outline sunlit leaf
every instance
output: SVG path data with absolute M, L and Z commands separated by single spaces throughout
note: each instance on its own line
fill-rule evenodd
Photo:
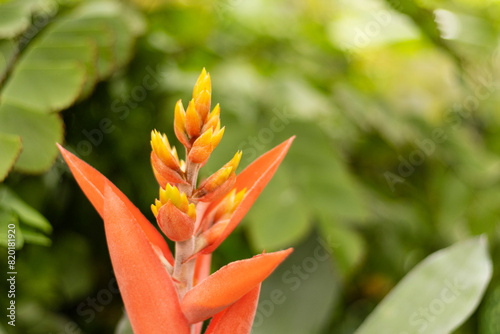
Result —
M 491 278 L 492 272 L 492 264 L 488 253 L 486 239 L 479 237 L 461 242 L 432 254 L 415 267 L 389 294 L 376 308 L 356 332 L 356 334 L 369 334 L 384 333 L 390 325 L 391 332 L 410 334 L 414 333 L 439 334 L 451 332 L 466 320 L 476 308 Z

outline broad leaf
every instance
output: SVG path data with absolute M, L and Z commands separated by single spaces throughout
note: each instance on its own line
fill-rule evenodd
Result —
M 332 255 L 340 272 L 345 280 L 347 279 L 361 263 L 366 253 L 366 243 L 359 233 L 338 221 L 334 221 L 328 218 L 320 218 L 320 226 L 321 234 L 326 243 L 332 251 Z
M 22 33 L 30 26 L 31 10 L 30 2 L 34 4 L 34 1 L 28 1 L 18 0 L 16 1 L 11 1 L 6 3 L 0 4 L 0 38 L 12 38 Z
M 21 151 L 22 144 L 19 136 L 12 134 L 0 133 L 0 182 L 4 180 L 7 175 L 14 164 Z
M 57 148 L 55 143 L 63 140 L 63 124 L 59 115 L 55 114 L 47 114 L 11 105 L 3 102 L 0 106 L 0 132 L 8 133 L 21 136 L 23 145 L 22 151 L 15 165 L 15 169 L 22 172 L 35 173 L 41 172 L 50 167 L 57 157 Z
M 26 109 L 43 111 L 47 112 L 54 111 L 58 111 L 68 107 L 75 102 L 82 90 L 86 79 L 85 69 L 83 65 L 77 62 L 61 62 L 63 61 L 51 62 L 46 61 L 40 62 L 34 62 L 31 58 L 24 61 L 22 59 L 19 64 L 15 69 L 0 96 L 3 104 L 8 104 L 20 106 Z
M 482 236 L 455 244 L 448 248 L 439 251 L 427 257 L 409 273 L 403 279 L 376 308 L 356 332 L 356 334 L 375 334 L 388 332 L 411 334 L 415 333 L 438 334 L 449 333 L 462 324 L 472 313 L 476 309 L 491 278 L 492 272 L 492 265 L 487 249 L 487 241 Z

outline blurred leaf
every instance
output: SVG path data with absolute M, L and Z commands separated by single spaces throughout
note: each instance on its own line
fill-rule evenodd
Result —
M 10 228 L 9 225 L 14 223 L 15 227 L 14 229 L 15 243 L 15 248 L 20 249 L 23 247 L 24 243 L 23 233 L 19 227 L 19 222 L 16 215 L 12 212 L 4 209 L 5 208 L 0 207 L 0 245 L 8 248 L 8 243 L 10 239 L 8 237 Z
M 366 244 L 361 235 L 354 230 L 338 222 L 332 221 L 329 219 L 322 218 L 320 221 L 320 228 L 322 237 L 326 240 L 326 244 L 330 247 L 334 259 L 343 278 L 348 279 L 361 263 L 364 258 L 367 249 Z
M 16 135 L 6 134 L 0 132 L 0 182 L 4 180 L 7 175 L 14 164 L 21 151 L 22 146 L 20 137 Z
M 42 231 L 46 233 L 52 233 L 52 227 L 48 221 L 37 211 L 23 201 L 8 188 L 4 185 L 0 185 L 0 207 L 3 207 L 5 209 L 9 209 L 16 213 L 20 220 L 25 224 L 34 228 Z
M 16 53 L 17 51 L 17 47 L 14 41 L 10 40 L 0 40 L 0 87 L 2 86 L 1 84 L 3 81 L 9 64 Z
M 296 248 L 292 254 L 280 265 L 270 277 L 263 282 L 257 311 L 252 330 L 253 334 L 268 334 L 286 333 L 303 334 L 320 333 L 328 321 L 332 309 L 339 297 L 339 284 L 332 269 L 329 250 L 325 249 L 319 238 L 312 235 L 306 242 Z
M 0 38 L 12 38 L 20 34 L 26 30 L 30 26 L 31 20 L 30 21 L 31 15 L 30 1 L 18 0 L 16 1 L 12 1 L 0 4 Z
M 39 232 L 24 228 L 23 229 L 23 236 L 26 243 L 43 246 L 49 246 L 52 244 L 52 240 L 50 238 Z
M 487 294 L 485 302 L 481 308 L 480 315 L 479 330 L 479 334 L 493 334 L 500 333 L 500 286 L 498 286 L 494 289 L 493 289 Z
M 21 136 L 23 144 L 23 149 L 15 165 L 15 170 L 31 173 L 38 173 L 43 171 L 50 167 L 56 158 L 58 153 L 55 143 L 63 141 L 63 124 L 59 114 L 47 114 L 4 103 L 0 105 L 0 131 L 3 132 Z
M 313 123 L 304 122 L 299 125 L 295 124 L 287 130 L 295 133 L 297 137 L 293 144 L 287 157 L 286 164 L 294 167 L 292 177 L 300 187 L 301 200 L 309 207 L 322 214 L 351 221 L 362 222 L 367 218 L 368 212 L 362 197 L 361 187 L 348 170 L 334 147 L 334 143 Z
M 356 334 L 372 334 L 385 332 L 389 325 L 393 333 L 414 333 L 439 334 L 451 332 L 466 320 L 476 308 L 491 278 L 492 272 L 492 265 L 487 249 L 487 242 L 485 238 L 479 237 L 464 241 L 430 255 L 405 276 L 402 280 L 376 308 L 356 332 Z
M 143 28 L 139 14 L 116 2 L 92 2 L 81 4 L 67 14 L 56 16 L 53 22 L 28 44 L 7 78 L 0 94 L 0 131 L 20 136 L 22 140 L 23 150 L 15 166 L 15 170 L 31 173 L 39 173 L 49 169 L 57 154 L 55 142 L 62 142 L 63 136 L 62 121 L 55 115 L 44 116 L 41 114 L 60 111 L 72 105 L 78 100 L 89 95 L 98 81 L 106 78 L 115 70 L 121 67 L 131 58 L 134 41 Z M 16 48 L 11 44 L 1 43 L 0 48 L 1 52 L 0 65 L 2 77 L 10 54 Z
M 28 302 L 16 304 L 17 312 L 16 326 L 19 330 L 20 333 L 41 334 L 54 333 L 72 333 L 85 334 L 78 325 L 67 316 L 53 311 L 38 303 L 31 301 L 33 302 Z
M 249 235 L 254 248 L 260 252 L 263 248 L 267 251 L 274 251 L 297 243 L 306 236 L 311 224 L 311 218 L 310 211 L 301 198 L 299 191 L 293 184 L 291 177 L 286 169 L 282 166 L 259 197 L 257 201 L 247 215 Z

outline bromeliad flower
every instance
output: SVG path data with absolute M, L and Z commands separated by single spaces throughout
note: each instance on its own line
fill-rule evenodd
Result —
M 194 87 L 193 97 L 185 111 L 180 99 L 175 106 L 174 128 L 176 136 L 185 149 L 185 161 L 179 159 L 176 149 L 170 145 L 166 135 L 153 130 L 151 136 L 151 161 L 153 172 L 160 186 L 159 196 L 151 207 L 160 229 L 166 237 L 175 242 L 175 258 L 172 254 L 163 236 L 109 180 L 90 166 L 60 146 L 61 152 L 79 185 L 103 219 L 110 256 L 121 293 L 134 333 L 139 334 L 165 333 L 182 334 L 200 334 L 203 321 L 212 318 L 206 332 L 210 334 L 250 333 L 259 295 L 261 282 L 291 253 L 292 249 L 257 255 L 252 258 L 231 263 L 210 275 L 211 254 L 237 226 L 273 175 L 286 154 L 294 138 L 289 139 L 260 157 L 239 174 L 235 174 L 242 152 L 237 152 L 233 159 L 204 181 L 198 184 L 198 173 L 222 138 L 225 129 L 220 127 L 220 108 L 218 104 L 211 112 L 211 77 L 204 68 Z

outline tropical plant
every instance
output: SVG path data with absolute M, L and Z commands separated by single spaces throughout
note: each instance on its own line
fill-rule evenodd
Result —
M 174 127 L 176 136 L 185 148 L 186 160 L 180 160 L 175 147 L 171 147 L 166 135 L 153 130 L 151 134 L 151 162 L 153 171 L 160 186 L 159 197 L 151 207 L 162 233 L 175 243 L 175 258 L 162 236 L 127 198 L 104 176 L 63 148 L 59 147 L 74 176 L 82 189 L 104 220 L 108 245 L 114 269 L 131 325 L 135 333 L 200 333 L 204 320 L 213 317 L 206 333 L 250 333 L 257 305 L 261 282 L 292 252 L 292 248 L 272 253 L 263 253 L 250 259 L 233 262 L 210 275 L 211 254 L 234 229 L 241 220 L 275 172 L 293 141 L 293 137 L 260 157 L 237 176 L 235 172 L 243 152 L 237 152 L 233 159 L 204 181 L 198 184 L 198 171 L 206 162 L 221 139 L 224 131 L 220 126 L 220 108 L 217 104 L 211 113 L 211 76 L 203 69 L 194 87 L 193 96 L 185 112 L 181 100 L 176 103 Z

